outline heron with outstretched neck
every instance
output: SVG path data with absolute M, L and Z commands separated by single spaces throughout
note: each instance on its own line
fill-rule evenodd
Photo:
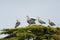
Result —
M 48 22 L 50 26 L 55 26 L 56 24 L 55 23 L 50 21 L 50 20 L 49 18 Z
M 41 24 L 46 24 L 46 22 L 45 22 L 38 17 L 36 18 L 38 18 L 38 22 Z

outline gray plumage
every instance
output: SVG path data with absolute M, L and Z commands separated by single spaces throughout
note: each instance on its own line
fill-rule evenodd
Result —
M 50 21 L 50 18 L 49 21 L 49 25 L 51 26 L 55 26 L 55 23 Z
M 39 18 L 38 16 L 38 22 L 41 24 L 46 24 L 46 22 L 45 22 L 40 19 Z
M 15 29 L 16 28 L 20 25 L 20 22 L 17 20 L 15 21 L 17 21 L 15 25 Z
M 29 25 L 34 24 L 35 24 L 36 19 L 32 18 L 29 18 L 29 16 L 25 16 L 27 17 L 27 22 Z

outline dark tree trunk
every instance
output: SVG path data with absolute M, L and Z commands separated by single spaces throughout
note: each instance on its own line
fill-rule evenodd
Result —
M 29 40 L 29 37 L 26 39 Z

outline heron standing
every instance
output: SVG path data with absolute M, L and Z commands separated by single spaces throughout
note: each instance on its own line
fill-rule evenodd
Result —
M 17 20 L 15 21 L 17 21 L 15 25 L 15 29 L 16 28 L 20 25 L 20 22 Z
M 49 22 L 50 27 L 51 26 L 55 26 L 55 23 L 50 21 L 50 19 L 48 20 Z
M 27 23 L 30 25 L 35 24 L 36 19 L 32 18 L 29 18 L 29 16 L 25 16 L 27 17 Z
M 46 22 L 42 21 L 44 20 L 39 19 L 39 16 L 38 18 L 38 22 L 41 24 L 46 24 Z

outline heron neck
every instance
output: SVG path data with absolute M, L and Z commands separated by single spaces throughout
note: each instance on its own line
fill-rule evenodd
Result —
M 38 20 L 39 22 L 39 17 Z
M 50 24 L 50 19 L 49 22 Z
M 29 16 L 28 18 L 27 16 L 27 20 L 30 20 Z

